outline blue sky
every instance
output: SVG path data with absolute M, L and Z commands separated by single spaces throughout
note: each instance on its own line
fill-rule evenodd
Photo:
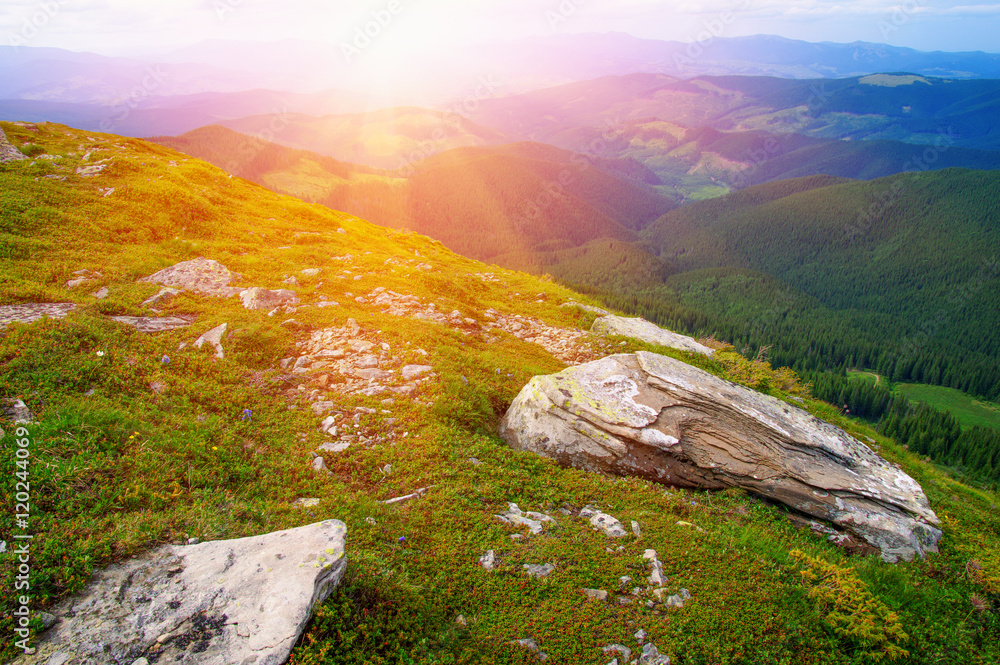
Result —
M 272 40 L 294 38 L 340 43 L 376 13 L 398 2 L 392 36 L 400 53 L 431 43 L 482 41 L 554 33 L 623 31 L 640 37 L 693 41 L 708 27 L 723 25 L 723 37 L 770 33 L 807 41 L 880 42 L 926 50 L 982 50 L 1000 53 L 1000 4 L 928 0 L 885 2 L 873 0 L 683 0 L 668 2 L 658 0 L 312 0 L 3 0 L 0 7 L 0 43 L 9 44 L 20 38 L 30 46 L 50 46 L 112 54 L 119 54 L 194 43 L 209 39 Z

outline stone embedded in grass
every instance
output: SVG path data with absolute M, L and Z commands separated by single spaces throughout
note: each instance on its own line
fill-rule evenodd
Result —
M 632 650 L 629 648 L 620 644 L 612 644 L 602 648 L 602 653 L 606 655 L 612 653 L 616 653 L 621 654 L 623 662 L 627 663 L 631 660 Z
M 546 522 L 556 525 L 556 521 L 552 518 L 546 515 L 535 512 L 523 513 L 515 503 L 508 503 L 508 510 L 502 514 L 495 515 L 502 521 L 508 524 L 528 527 L 530 533 L 536 535 L 542 532 L 543 528 L 543 523 Z
M 532 564 L 524 564 L 523 568 L 528 575 L 537 579 L 543 579 L 549 576 L 557 567 L 551 563 L 541 564 L 542 565 Z
M 530 638 L 524 638 L 526 639 L 521 639 L 510 642 L 510 644 L 522 647 L 533 653 L 539 661 L 546 661 L 548 655 L 541 651 L 534 639 Z
M 317 450 L 320 452 L 343 453 L 351 447 L 351 443 L 342 442 L 340 443 L 328 442 L 321 445 Z
M 25 303 L 17 305 L 0 306 L 0 329 L 11 323 L 29 324 L 47 317 L 55 319 L 60 319 L 65 317 L 78 306 L 74 303 Z
M 596 600 L 602 601 L 607 600 L 609 594 L 605 590 L 584 588 L 580 590 L 585 596 L 591 599 Z
M 652 549 L 646 549 L 643 555 L 643 559 L 647 560 L 650 571 L 649 582 L 650 586 L 662 587 L 666 580 L 663 574 L 662 564 L 658 559 L 656 551 Z
M 18 658 L 17 665 L 44 665 L 59 653 L 69 654 L 74 665 L 132 664 L 140 654 L 155 654 L 159 663 L 180 662 L 214 665 L 255 662 L 259 665 L 285 663 L 307 624 L 316 605 L 324 601 L 342 579 L 346 566 L 345 554 L 346 528 L 341 521 L 331 520 L 261 536 L 183 546 L 167 546 L 96 572 L 83 591 L 57 605 L 53 612 L 61 621 L 39 637 L 36 654 Z
M 97 299 L 105 299 L 110 296 L 110 292 L 107 287 L 103 287 L 98 290 L 92 293 L 91 296 Z
M 313 461 L 311 467 L 315 472 L 328 472 L 328 469 L 324 457 L 316 457 Z
M 193 322 L 187 318 L 175 317 L 144 317 L 112 316 L 111 319 L 115 321 L 134 328 L 143 333 L 149 334 L 174 330 L 189 327 Z
M 401 373 L 405 381 L 409 381 L 413 380 L 433 371 L 433 367 L 426 365 L 407 365 L 402 368 Z
M 283 289 L 279 290 L 270 290 L 259 287 L 252 287 L 238 293 L 244 308 L 254 311 L 271 310 L 288 305 L 296 305 L 301 301 L 295 292 Z
M 201 257 L 196 259 L 179 263 L 146 277 L 139 279 L 138 283 L 155 283 L 212 297 L 229 297 L 239 294 L 243 289 L 228 286 L 231 282 L 243 279 L 240 274 L 231 272 L 222 263 Z
M 320 503 L 320 499 L 316 498 L 301 498 L 296 500 L 294 504 L 295 506 L 303 508 L 310 508 L 318 506 Z
M 228 324 L 224 323 L 200 336 L 194 343 L 194 347 L 200 349 L 207 343 L 213 347 L 216 351 L 215 356 L 218 359 L 224 359 L 225 353 L 221 343 L 223 336 L 227 330 Z
M 489 550 L 479 558 L 479 563 L 485 570 L 490 571 L 494 570 L 496 563 L 496 558 L 494 550 Z
M 9 420 L 14 424 L 34 424 L 36 421 L 34 416 L 25 403 L 21 399 L 11 398 L 0 400 L 0 411 L 5 419 Z
M 0 129 L 0 164 L 16 161 L 25 160 L 29 158 L 10 143 L 2 129 Z
M 591 506 L 586 506 L 580 513 L 580 517 L 585 518 L 589 518 L 590 524 L 601 531 L 607 536 L 613 538 L 619 538 L 627 536 L 627 533 L 620 521 L 608 514 L 598 511 Z
M 670 659 L 667 657 L 660 654 L 656 646 L 651 643 L 643 645 L 642 654 L 639 659 L 639 665 L 670 665 Z

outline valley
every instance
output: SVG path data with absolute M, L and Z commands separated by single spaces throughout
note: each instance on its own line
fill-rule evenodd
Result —
M 280 7 L 266 1 L 252 8 L 226 2 L 208 14 L 163 6 L 148 44 L 119 44 L 121 55 L 57 49 L 64 23 L 101 14 L 95 4 L 57 14 L 35 43 L 0 46 L 0 469 L 0 663 L 7 665 L 147 665 L 164 662 L 323 665 L 593 663 L 597 665 L 995 663 L 1000 659 L 1000 244 L 1000 54 L 924 51 L 889 44 L 810 42 L 774 35 L 737 36 L 768 20 L 762 10 L 670 9 L 702 34 L 676 41 L 608 31 L 640 10 L 566 4 L 534 16 L 550 33 L 511 29 L 512 7 L 414 8 L 394 1 L 372 9 Z M 956 21 L 965 9 L 934 6 L 901 21 Z M 666 3 L 647 3 L 648 26 L 665 25 Z M 178 39 L 162 16 L 183 17 L 193 36 Z M 855 9 L 849 2 L 827 15 L 830 31 Z M 452 22 L 467 28 L 468 44 L 441 30 Z

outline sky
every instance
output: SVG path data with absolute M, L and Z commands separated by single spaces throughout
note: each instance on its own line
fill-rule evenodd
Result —
M 667 2 L 660 0 L 364 0 L 347 2 L 343 0 L 0 0 L 0 44 L 56 47 L 114 55 L 145 55 L 211 39 L 272 40 L 292 38 L 348 45 L 371 21 L 381 18 L 389 47 L 399 55 L 437 45 L 467 41 L 477 42 L 556 34 L 619 31 L 646 38 L 693 42 L 708 31 L 724 37 L 770 34 L 809 41 L 876 42 L 927 50 L 980 50 L 1000 53 L 1000 5 L 967 0 L 904 0 L 900 3 L 871 0 L 680 0 Z

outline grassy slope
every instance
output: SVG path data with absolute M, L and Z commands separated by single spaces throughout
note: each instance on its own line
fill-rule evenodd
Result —
M 950 388 L 921 384 L 897 384 L 894 388 L 912 401 L 925 403 L 937 409 L 950 412 L 965 427 L 981 426 L 1000 430 L 1000 405 L 979 400 L 963 392 Z
M 507 641 L 533 636 L 554 663 L 605 662 L 599 647 L 615 642 L 631 645 L 639 627 L 676 663 L 864 663 L 875 646 L 833 632 L 822 605 L 808 595 L 789 553 L 795 548 L 844 567 L 900 617 L 914 664 L 945 658 L 968 663 L 998 662 L 996 614 L 972 611 L 973 593 L 996 601 L 1000 588 L 1000 527 L 995 496 L 961 485 L 833 408 L 808 399 L 810 410 L 860 436 L 872 436 L 885 458 L 899 463 L 922 484 L 945 526 L 941 554 L 928 560 L 888 567 L 875 558 L 851 558 L 811 532 L 796 531 L 777 510 L 736 491 L 712 494 L 672 490 L 643 481 L 593 476 L 506 448 L 495 434 L 498 418 L 528 378 L 563 366 L 541 348 L 501 333 L 492 340 L 416 320 L 390 317 L 350 298 L 380 286 L 420 296 L 477 318 L 489 307 L 571 327 L 590 321 L 556 305 L 575 294 L 528 275 L 493 269 L 453 254 L 427 238 L 380 228 L 348 215 L 279 196 L 157 145 L 45 125 L 38 132 L 3 124 L 13 143 L 35 142 L 62 159 L 0 166 L 0 303 L 73 300 L 82 306 L 65 321 L 10 327 L 0 335 L 0 394 L 22 396 L 41 418 L 33 434 L 34 609 L 41 609 L 81 587 L 93 569 L 167 541 L 240 537 L 336 517 L 348 525 L 349 573 L 341 590 L 322 608 L 293 663 L 533 662 Z M 305 333 L 236 303 L 183 295 L 168 310 L 198 317 L 191 330 L 145 336 L 109 322 L 102 314 L 140 314 L 139 302 L 157 290 L 134 279 L 201 254 L 246 275 L 243 283 L 277 288 L 284 276 L 317 266 L 326 272 L 295 287 L 307 304 L 323 293 L 343 303 L 343 309 L 300 309 L 294 317 L 307 327 L 335 326 L 353 317 L 371 339 L 386 342 L 409 360 L 423 346 L 440 377 L 415 398 L 391 405 L 395 435 L 382 412 L 362 419 L 363 430 L 385 434 L 386 443 L 329 459 L 332 477 L 314 476 L 308 466 L 319 440 L 315 417 L 300 399 L 288 399 L 271 380 L 274 366 Z M 623 606 L 584 601 L 579 587 L 617 589 L 619 576 L 645 577 L 641 556 L 646 547 L 657 549 L 673 592 L 687 587 L 694 597 L 684 608 L 656 615 L 636 604 Z M 559 507 L 578 509 L 589 503 L 642 525 L 643 538 L 612 543 L 579 520 L 561 516 Z M 509 502 L 555 515 L 559 528 L 518 542 L 493 516 Z M 176 347 L 224 321 L 230 324 L 226 360 Z M 10 634 L 12 560 L 0 559 L 4 615 L 0 631 Z M 103 280 L 72 292 L 61 285 L 82 267 L 103 272 Z M 85 180 L 73 174 L 85 151 L 92 161 L 111 157 L 106 172 Z M 520 564 L 553 561 L 558 570 L 542 583 L 525 578 Z M 358 405 L 381 409 L 378 399 L 333 395 L 337 410 L 349 413 Z M 428 497 L 392 508 L 375 502 L 432 485 Z M 719 375 L 736 377 L 741 364 L 689 358 Z M 491 574 L 475 563 L 487 548 L 496 550 L 501 567 Z M 321 505 L 305 511 L 291 506 L 295 498 L 321 497 Z M 600 343 L 606 352 L 645 348 L 635 342 Z M 355 255 L 349 278 L 335 278 L 345 266 L 330 257 Z M 104 302 L 85 295 L 102 284 L 113 292 Z M 0 467 L 13 468 L 11 446 L 3 446 Z M 0 529 L 9 534 L 12 509 L 0 512 Z M 14 480 L 6 473 L 0 480 L 6 503 Z M 252 424 L 238 419 L 244 408 L 253 409 Z M 166 384 L 162 395 L 150 390 L 153 380 Z M 416 270 L 417 261 L 431 264 L 432 272 Z M 498 282 L 477 277 L 489 270 Z

